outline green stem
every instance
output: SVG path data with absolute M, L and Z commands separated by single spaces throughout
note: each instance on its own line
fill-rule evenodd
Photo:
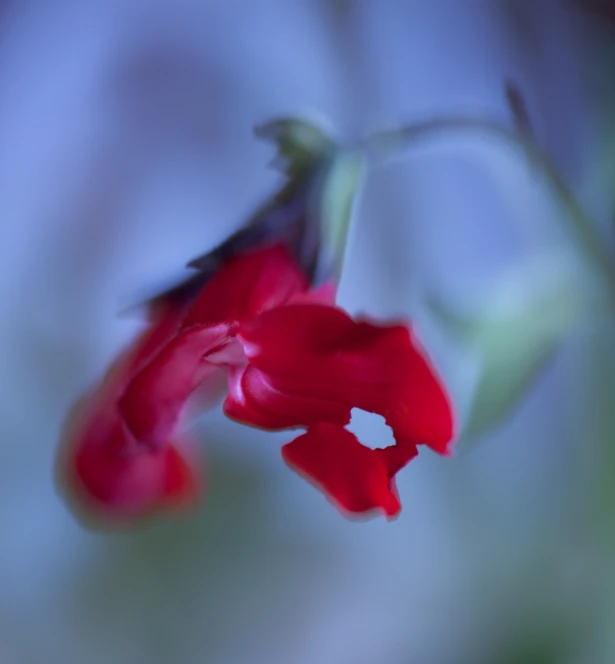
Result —
M 569 233 L 604 280 L 614 307 L 615 307 L 615 267 L 613 258 L 597 232 L 594 224 L 575 197 L 561 174 L 546 154 L 529 135 L 495 121 L 470 117 L 451 116 L 420 121 L 397 129 L 378 132 L 368 137 L 365 142 L 365 146 L 373 155 L 386 157 L 414 142 L 430 138 L 439 134 L 447 134 L 474 133 L 492 137 L 522 151 L 530 163 L 541 171 L 555 196 L 569 213 L 565 217 Z

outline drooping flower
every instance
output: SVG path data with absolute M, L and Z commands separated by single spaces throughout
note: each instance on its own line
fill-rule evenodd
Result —
M 57 465 L 60 482 L 86 511 L 113 521 L 142 516 L 162 508 L 192 502 L 202 483 L 180 427 L 188 396 L 198 403 L 212 402 L 225 363 L 234 364 L 233 351 L 243 358 L 243 351 L 237 343 L 229 343 L 230 329 L 214 321 L 234 321 L 286 300 L 295 292 L 307 291 L 310 282 L 327 275 L 331 264 L 320 259 L 321 236 L 326 229 L 318 221 L 319 190 L 335 158 L 335 145 L 317 128 L 302 121 L 278 120 L 261 127 L 260 135 L 276 140 L 288 180 L 234 235 L 188 265 L 197 272 L 184 282 L 152 300 L 147 306 L 155 313 L 152 322 L 135 345 L 116 362 L 98 387 L 83 396 L 72 410 L 63 431 Z M 277 243 L 285 248 L 252 255 L 251 249 Z M 152 408 L 139 408 L 141 392 L 148 394 Z M 332 294 L 326 283 L 314 296 L 321 299 Z M 161 366 L 165 366 L 167 383 L 155 380 Z M 201 362 L 205 350 L 216 362 Z M 297 260 L 287 259 L 289 251 Z M 186 319 L 189 304 L 194 305 Z M 190 329 L 197 322 L 201 329 Z
M 346 512 L 359 513 L 380 510 L 390 517 L 399 513 L 399 503 L 394 486 L 394 475 L 417 454 L 417 445 L 425 444 L 441 454 L 449 454 L 453 430 L 451 408 L 443 387 L 416 344 L 406 324 L 380 324 L 352 318 L 338 306 L 320 301 L 283 245 L 273 245 L 231 260 L 202 291 L 180 326 L 180 331 L 131 382 L 119 405 L 126 424 L 137 438 L 159 446 L 175 428 L 192 392 L 217 367 L 227 370 L 229 393 L 224 403 L 224 413 L 240 422 L 269 430 L 306 427 L 307 432 L 283 448 L 283 457 L 292 468 L 307 476 Z M 373 450 L 363 445 L 346 428 L 354 407 L 383 416 L 395 435 L 395 446 Z
M 323 301 L 332 297 L 332 286 L 327 284 L 310 292 L 309 281 L 283 244 L 274 244 L 231 258 L 197 293 L 192 290 L 175 292 L 154 302 L 152 321 L 135 345 L 116 362 L 100 385 L 80 401 L 69 418 L 64 434 L 59 464 L 60 477 L 84 507 L 109 521 L 132 519 L 168 507 L 189 505 L 197 498 L 202 483 L 187 441 L 181 431 L 181 422 L 190 398 L 198 390 L 201 403 L 216 397 L 220 373 L 246 364 L 245 355 L 235 336 L 238 323 L 264 311 L 298 299 Z
M 291 180 L 268 208 L 218 248 L 190 264 L 201 272 L 177 289 L 152 302 L 156 317 L 133 351 L 123 358 L 77 413 L 68 429 L 61 468 L 79 497 L 104 517 L 137 517 L 165 507 L 193 502 L 202 484 L 181 435 L 183 418 L 190 403 L 214 396 L 218 378 L 225 376 L 228 388 L 223 408 L 228 416 L 247 425 L 269 430 L 306 429 L 282 448 L 282 456 L 290 467 L 314 483 L 346 514 L 363 514 L 377 511 L 393 518 L 401 509 L 394 476 L 417 454 L 417 446 L 423 444 L 442 454 L 449 454 L 453 431 L 451 407 L 443 387 L 405 322 L 383 323 L 353 318 L 334 303 L 348 217 L 359 171 L 355 154 L 336 156 L 331 143 L 300 132 L 302 143 L 290 165 Z M 375 449 L 365 446 L 347 428 L 354 407 L 382 415 L 394 433 L 395 445 Z M 274 124 L 281 146 L 297 126 Z M 337 198 L 323 184 L 333 180 L 342 192 Z M 322 199 L 314 197 L 315 186 Z

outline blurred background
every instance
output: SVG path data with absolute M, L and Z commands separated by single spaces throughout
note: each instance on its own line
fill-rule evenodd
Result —
M 609 1 L 519 0 L 306 0 L 210 1 L 5 0 L 0 5 L 0 325 L 5 357 L 0 378 L 0 533 L 0 663 L 235 664 L 608 664 L 615 661 L 615 315 L 602 278 L 569 212 L 538 167 L 507 143 L 464 132 L 423 141 L 366 174 L 349 247 L 339 301 L 353 312 L 410 316 L 454 397 L 462 434 L 452 460 L 424 451 L 398 478 L 403 510 L 398 521 L 346 522 L 315 489 L 285 468 L 278 451 L 289 435 L 250 431 L 212 411 L 196 423 L 208 479 L 208 496 L 196 513 L 164 516 L 126 534 L 88 532 L 77 522 L 54 487 L 52 463 L 67 410 L 139 328 L 140 320 L 117 314 L 234 230 L 281 181 L 268 166 L 274 149 L 253 137 L 252 126 L 279 115 L 321 113 L 346 140 L 414 120 L 464 113 L 514 123 L 504 86 L 511 80 L 522 95 L 533 134 L 588 215 L 587 233 L 613 258 L 615 16 Z M 378 445 L 390 434 L 372 417 L 354 423 L 364 439 Z

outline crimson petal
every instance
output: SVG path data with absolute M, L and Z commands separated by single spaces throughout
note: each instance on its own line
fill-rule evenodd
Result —
M 393 447 L 373 450 L 361 444 L 354 434 L 341 427 L 326 423 L 319 423 L 309 428 L 308 432 L 282 447 L 283 460 L 294 470 L 304 476 L 324 492 L 341 511 L 351 514 L 364 514 L 374 511 L 382 512 L 389 518 L 397 516 L 401 508 L 394 483 L 394 474 L 416 455 L 416 448 L 411 446 L 404 448 Z
M 295 295 L 309 291 L 309 281 L 283 244 L 275 244 L 233 257 L 210 279 L 194 302 L 183 323 L 183 328 L 186 329 L 194 325 L 211 324 L 226 321 L 240 321 L 249 316 L 285 303 Z
M 413 339 L 407 326 L 398 324 L 379 325 L 366 321 L 355 321 L 340 308 L 315 304 L 294 304 L 261 313 L 241 325 L 238 337 L 251 365 L 261 372 L 270 386 L 293 397 L 312 397 L 324 403 L 332 401 L 382 415 L 393 430 L 395 438 L 426 444 L 439 453 L 448 454 L 453 434 L 452 412 L 448 398 L 439 380 Z M 313 419 L 328 420 L 324 409 L 319 419 L 316 412 L 312 413 Z M 257 404 L 260 396 L 255 393 L 250 395 Z
M 172 434 L 192 392 L 209 378 L 214 379 L 217 366 L 207 361 L 207 355 L 223 349 L 232 343 L 230 326 L 225 324 L 195 327 L 178 335 L 165 345 L 158 353 L 131 381 L 119 402 L 120 412 L 135 439 L 154 448 L 161 448 Z
M 61 447 L 58 462 L 59 480 L 79 501 L 81 507 L 108 521 L 118 522 L 135 519 L 162 508 L 185 506 L 194 503 L 201 490 L 199 472 L 194 463 L 170 441 L 163 449 L 153 450 L 141 447 L 132 439 L 113 404 L 97 402 L 97 398 L 90 398 L 74 412 L 65 429 L 65 438 Z
M 225 414 L 235 420 L 268 430 L 277 430 L 310 425 L 323 420 L 343 426 L 350 422 L 351 408 L 348 404 L 306 395 L 296 396 L 283 389 L 277 389 L 274 382 L 268 381 L 268 375 L 249 365 L 246 369 L 229 374 L 229 394 L 223 404 Z

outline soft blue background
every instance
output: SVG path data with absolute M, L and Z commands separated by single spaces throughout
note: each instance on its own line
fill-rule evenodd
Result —
M 77 395 L 97 378 L 139 324 L 116 313 L 233 229 L 280 180 L 266 165 L 273 151 L 251 135 L 253 125 L 280 114 L 317 111 L 348 137 L 434 114 L 473 112 L 509 121 L 502 80 L 512 77 L 525 92 L 535 133 L 596 221 L 607 245 L 612 244 L 612 52 L 609 28 L 554 1 L 393 0 L 321 1 L 72 0 L 51 3 L 9 0 L 0 4 L 0 336 L 4 347 L 0 385 L 0 663 L 236 664 L 606 664 L 615 660 L 613 330 L 596 316 L 577 325 L 512 419 L 482 444 L 447 461 L 425 451 L 399 476 L 403 515 L 396 522 L 347 523 L 315 490 L 284 467 L 277 450 L 288 436 L 249 431 L 211 412 L 199 422 L 210 482 L 207 500 L 196 514 L 160 520 L 132 534 L 104 535 L 87 532 L 74 520 L 52 485 L 53 458 L 64 416 Z M 461 416 L 470 406 L 478 369 L 428 314 L 427 294 L 461 305 L 483 301 L 485 289 L 499 286 L 511 269 L 543 251 L 558 251 L 574 266 L 576 251 L 562 228 L 561 209 L 519 156 L 488 141 L 463 139 L 426 143 L 368 175 L 349 248 L 340 301 L 353 311 L 409 315 L 451 389 Z M 364 418 L 357 427 L 375 445 L 388 435 L 378 423 Z

